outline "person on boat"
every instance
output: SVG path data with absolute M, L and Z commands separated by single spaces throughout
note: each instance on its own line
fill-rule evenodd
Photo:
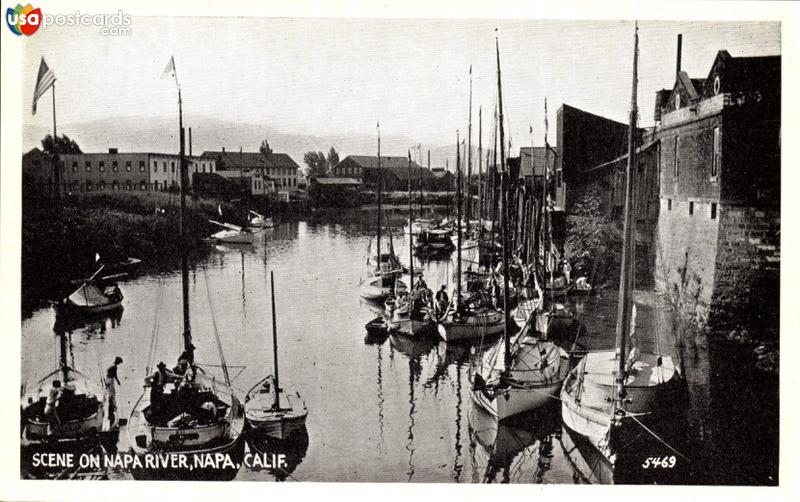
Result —
M 48 419 L 48 433 L 52 433 L 55 428 L 60 422 L 57 410 L 62 393 L 61 380 L 53 380 L 51 388 L 48 393 L 45 406 L 43 412 L 44 418 Z
M 110 421 L 113 422 L 117 406 L 116 405 L 116 385 L 122 385 L 118 378 L 118 367 L 123 361 L 122 357 L 116 356 L 113 364 L 107 369 L 106 374 L 105 382 L 107 390 L 109 405 L 109 413 Z
M 155 407 L 159 406 L 163 400 L 164 387 L 169 380 L 169 376 L 167 372 L 165 363 L 162 361 L 157 364 L 157 370 L 148 379 L 151 388 L 150 393 L 150 404 Z
M 446 311 L 447 307 L 449 303 L 449 298 L 446 289 L 446 285 L 443 284 L 439 290 L 436 294 L 435 299 L 437 303 L 439 311 L 443 312 Z
M 570 264 L 568 260 L 564 259 L 564 264 L 562 270 L 564 276 L 566 280 L 566 284 L 569 285 L 570 283 L 570 276 L 572 269 Z
M 56 413 L 60 420 L 70 420 L 75 412 L 74 407 L 76 404 L 75 393 L 76 395 L 76 386 L 74 380 L 68 380 L 62 388 L 62 392 L 56 407 Z
M 195 347 L 193 344 L 189 343 L 179 357 L 177 361 L 183 360 L 187 360 L 190 365 L 194 363 L 194 353 Z

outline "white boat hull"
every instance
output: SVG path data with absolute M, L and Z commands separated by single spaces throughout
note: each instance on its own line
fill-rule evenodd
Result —
M 225 243 L 244 244 L 248 244 L 253 243 L 254 239 L 254 233 L 238 233 L 223 231 L 224 232 L 219 232 L 213 236 L 217 241 Z

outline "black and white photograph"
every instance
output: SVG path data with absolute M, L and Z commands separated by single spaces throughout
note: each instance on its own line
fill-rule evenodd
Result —
M 760 16 L 750 2 L 712 2 L 694 17 L 693 2 L 670 2 L 652 14 L 615 7 L 605 15 L 552 16 L 491 6 L 460 12 L 454 3 L 433 12 L 328 10 L 292 15 L 218 3 L 140 11 L 137 5 L 22 3 L 6 2 L 2 52 L 17 51 L 17 63 L 3 65 L 4 96 L 20 113 L 3 115 L 3 267 L 18 275 L 5 276 L 4 336 L 11 340 L 4 418 L 9 438 L 18 419 L 9 395 L 19 393 L 19 439 L 4 439 L 4 456 L 16 457 L 9 479 L 42 481 L 56 491 L 61 480 L 101 481 L 120 497 L 113 481 L 175 481 L 202 491 L 202 481 L 782 487 L 792 477 L 782 413 L 797 390 L 781 380 L 782 325 L 792 313 L 792 280 L 781 275 L 782 207 L 793 196 L 782 180 L 782 111 L 782 96 L 796 88 L 784 74 L 785 57 L 793 9 Z M 11 96 L 4 89 L 11 79 L 20 88 Z

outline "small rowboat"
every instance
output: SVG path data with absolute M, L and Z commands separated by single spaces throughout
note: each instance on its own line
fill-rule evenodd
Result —
M 81 286 L 68 296 L 65 302 L 65 307 L 75 313 L 89 315 L 110 311 L 120 307 L 124 297 L 122 293 L 116 285 L 106 287 L 102 289 L 96 283 L 92 282 L 86 281 Z

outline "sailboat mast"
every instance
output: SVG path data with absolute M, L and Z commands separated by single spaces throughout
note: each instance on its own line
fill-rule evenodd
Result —
M 63 382 L 65 385 L 68 379 L 69 372 L 69 368 L 67 360 L 67 332 L 63 329 L 59 329 L 58 333 L 60 346 L 60 364 L 61 370 L 63 377 Z
M 503 273 L 504 289 L 503 293 L 504 327 L 504 361 L 506 373 L 510 370 L 511 361 L 509 327 L 511 323 L 509 304 L 509 280 L 508 257 L 507 227 L 508 223 L 508 205 L 507 194 L 508 172 L 505 160 L 502 98 L 501 75 L 499 49 L 499 42 L 496 36 L 497 81 L 498 93 L 499 127 L 499 135 L 501 166 L 502 171 L 501 186 L 502 220 L 502 241 Z
M 457 130 L 457 144 L 456 169 L 457 173 L 456 188 L 457 212 L 457 226 L 456 230 L 457 234 L 457 248 L 456 295 L 456 305 L 457 309 L 461 300 L 461 274 L 462 270 L 461 257 L 462 242 L 461 223 L 462 214 L 461 213 L 462 203 L 461 196 L 462 182 L 461 175 L 460 152 L 460 140 L 459 133 Z
M 413 249 L 413 232 L 411 227 L 413 219 L 413 210 L 411 194 L 411 160 L 410 149 L 408 152 L 408 204 L 409 214 L 408 218 L 409 232 L 409 265 L 410 269 L 409 280 L 409 296 L 413 290 L 414 272 Z
M 478 245 L 478 259 L 480 263 L 481 248 L 483 240 L 483 187 L 482 164 L 482 108 L 480 105 L 478 117 L 479 121 L 478 128 L 478 210 L 479 232 Z
M 467 158 L 467 165 L 466 194 L 466 231 L 470 232 L 470 221 L 472 216 L 471 185 L 472 164 L 471 160 L 472 116 L 472 65 L 470 65 L 469 74 L 470 78 L 469 103 L 468 137 Z
M 278 345 L 277 340 L 276 317 L 274 281 L 274 272 L 270 271 L 271 298 L 272 316 L 273 351 L 274 377 L 274 392 L 275 396 L 273 409 L 280 410 L 280 405 L 279 396 L 280 392 L 278 362 Z
M 550 189 L 549 170 L 549 150 L 548 137 L 547 100 L 545 96 L 544 106 L 545 108 L 545 155 L 542 204 L 543 212 L 543 277 L 545 284 L 545 293 L 547 290 L 547 284 L 550 284 L 550 299 L 552 304 L 554 280 L 552 276 L 553 272 L 550 269 L 551 249 L 552 243 L 550 239 L 549 204 L 549 193 Z M 548 283 L 548 273 L 551 277 Z M 546 293 L 544 298 L 547 299 Z
M 378 270 L 380 271 L 381 255 L 381 216 L 382 210 L 381 206 L 382 192 L 381 188 L 382 178 L 381 164 L 380 143 L 380 134 L 379 123 L 378 126 L 378 141 L 377 145 L 378 155 L 378 175 L 377 200 L 378 206 L 377 229 L 377 260 L 376 265 Z
M 182 291 L 183 319 L 184 331 L 183 329 L 184 348 L 187 349 L 192 346 L 191 342 L 192 338 L 191 333 L 189 299 L 188 261 L 186 256 L 185 229 L 186 197 L 186 193 L 188 181 L 187 168 L 185 160 L 184 139 L 184 131 L 182 119 L 182 100 L 180 87 L 178 87 L 179 121 L 179 129 L 180 147 L 179 151 L 180 187 L 180 216 L 179 231 L 181 242 L 181 269 Z
M 623 399 L 626 365 L 626 344 L 630 329 L 632 273 L 631 255 L 632 247 L 632 224 L 631 209 L 633 190 L 633 182 L 635 159 L 635 131 L 637 119 L 638 59 L 638 24 L 635 29 L 630 119 L 628 135 L 628 157 L 626 170 L 622 257 L 622 263 L 620 275 L 618 310 L 616 329 L 616 354 L 617 358 L 615 408 L 623 409 L 624 403 Z

